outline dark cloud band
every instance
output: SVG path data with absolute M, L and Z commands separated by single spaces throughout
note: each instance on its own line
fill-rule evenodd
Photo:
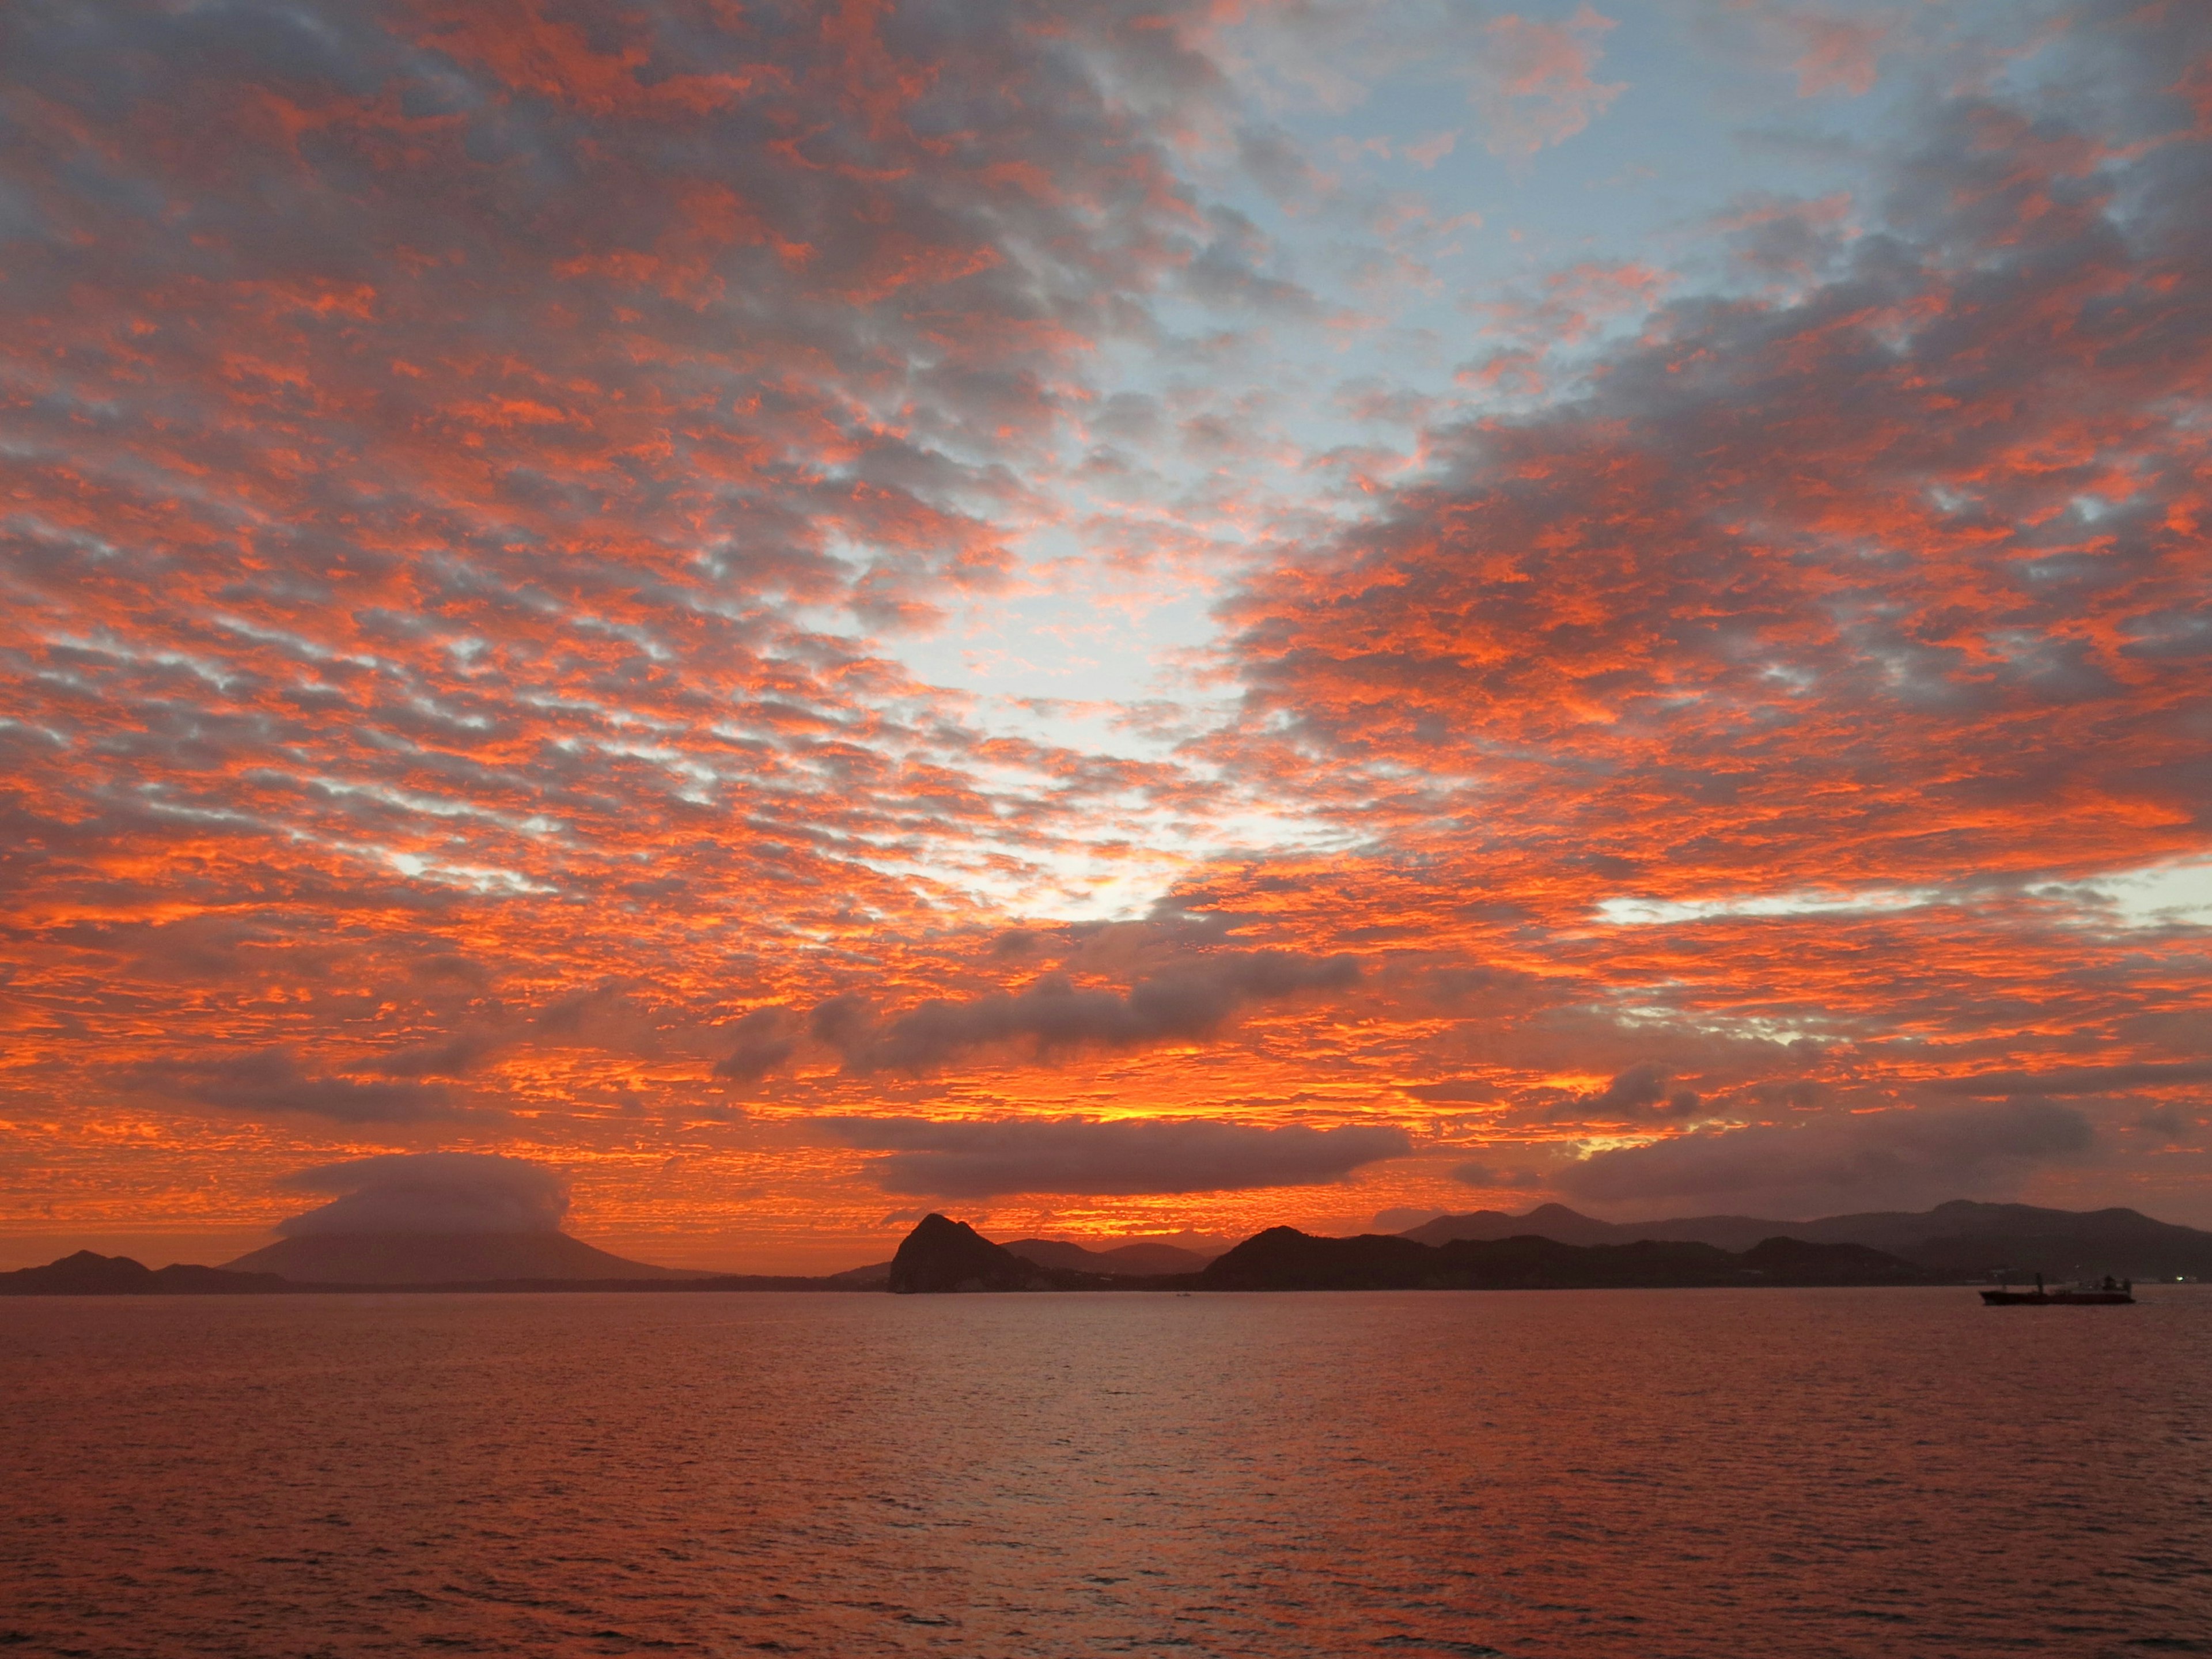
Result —
M 899 1194 L 970 1199 L 1029 1193 L 1111 1195 L 1192 1193 L 1317 1185 L 1340 1181 L 1358 1168 L 1410 1152 L 1409 1137 L 1394 1126 L 1268 1127 L 1216 1121 L 1030 1119 L 965 1123 L 860 1118 L 823 1121 L 823 1127 L 846 1145 L 891 1155 L 872 1161 L 868 1171 L 884 1190 Z
M 1571 1199 L 1655 1211 L 1671 1206 L 1796 1217 L 1875 1207 L 1912 1207 L 1984 1193 L 2037 1167 L 2077 1158 L 2094 1143 L 2093 1127 L 2078 1111 L 2046 1101 L 1987 1106 L 1936 1108 L 1823 1119 L 1793 1127 L 1759 1127 L 1686 1135 L 1635 1147 L 1601 1152 L 1565 1167 L 1553 1178 L 1557 1189 Z

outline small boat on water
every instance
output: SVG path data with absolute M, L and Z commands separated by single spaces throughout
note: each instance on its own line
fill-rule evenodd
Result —
M 2134 1304 L 2131 1280 L 2117 1280 L 2107 1275 L 2100 1285 L 2086 1285 L 2067 1289 L 2046 1290 L 2042 1274 L 2038 1274 L 2033 1291 L 2003 1288 L 1980 1291 L 1985 1306 L 2051 1305 L 2109 1305 Z

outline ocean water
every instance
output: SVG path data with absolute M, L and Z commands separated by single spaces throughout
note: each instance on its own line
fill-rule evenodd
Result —
M 2136 1308 L 1982 1310 L 1970 1290 L 1001 1296 L 592 1295 L 0 1301 L 0 1654 L 86 1656 L 534 1654 L 1083 1656 L 1503 1655 L 1528 1659 L 2212 1653 L 2212 1291 L 2154 1288 Z

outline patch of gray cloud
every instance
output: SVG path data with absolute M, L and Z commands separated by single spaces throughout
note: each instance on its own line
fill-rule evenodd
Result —
M 649 1057 L 659 1053 L 662 1036 L 651 1012 L 636 1005 L 621 984 L 609 983 L 563 994 L 550 1001 L 533 1018 L 496 1025 L 477 1024 L 436 1041 L 409 1045 L 362 1066 L 386 1078 L 459 1077 L 501 1048 L 523 1044 L 595 1048 L 616 1053 Z
M 813 1034 L 840 1051 L 848 1073 L 932 1071 L 975 1048 L 1012 1042 L 1032 1043 L 1040 1058 L 1084 1045 L 1120 1048 L 1211 1036 L 1245 1005 L 1350 986 L 1358 976 L 1358 963 L 1349 957 L 1314 957 L 1276 951 L 1217 954 L 1183 963 L 1139 981 L 1127 992 L 1079 988 L 1065 974 L 1045 975 L 1018 993 L 994 994 L 966 1001 L 933 999 L 878 1027 L 849 999 L 836 999 L 816 1009 Z
M 443 1085 L 404 1081 L 363 1081 L 343 1076 L 311 1073 L 285 1048 L 268 1048 L 210 1059 L 148 1060 L 132 1067 L 127 1077 L 135 1086 L 163 1097 L 246 1116 L 307 1115 L 345 1125 L 421 1121 L 454 1117 L 461 1112 Z
M 461 985 L 473 991 L 481 992 L 489 989 L 494 976 L 487 967 L 459 953 L 447 951 L 429 956 L 415 963 L 411 971 L 414 977 L 428 982 L 447 982 Z
M 197 915 L 150 927 L 127 927 L 115 930 L 117 945 L 133 950 L 132 969 L 149 977 L 200 983 L 219 982 L 241 975 L 281 954 L 287 973 L 306 975 L 321 964 L 312 958 L 330 954 L 301 950 L 281 929 L 237 916 Z
M 526 1160 L 490 1154 L 428 1152 L 376 1156 L 304 1170 L 280 1183 L 295 1190 L 338 1194 L 332 1201 L 280 1223 L 276 1231 L 286 1236 L 395 1233 L 421 1234 L 542 1233 L 558 1231 L 569 1206 L 564 1183 L 555 1171 Z
M 2132 1126 L 2136 1132 L 2169 1144 L 2184 1139 L 2197 1124 L 2198 1121 L 2179 1110 L 2161 1107 L 2148 1109 L 2139 1115 Z
M 872 1024 L 872 1014 L 865 998 L 849 992 L 829 999 L 815 1006 L 808 1018 L 808 1034 L 813 1038 L 842 1052 L 863 1043 Z
M 464 1074 L 509 1040 L 499 1033 L 488 1030 L 462 1032 L 434 1042 L 413 1045 L 376 1060 L 372 1068 L 383 1076 L 397 1078 L 447 1077 Z
M 1182 279 L 1187 290 L 1204 303 L 1225 310 L 1245 309 L 1285 316 L 1310 316 L 1321 308 L 1312 292 L 1296 283 L 1266 273 L 1261 268 L 1274 254 L 1269 239 L 1252 221 L 1232 209 L 1216 206 L 1206 214 L 1212 237 L 1190 262 Z
M 978 1122 L 945 1122 L 883 1118 L 821 1119 L 822 1127 L 848 1146 L 891 1154 L 873 1162 L 868 1171 L 885 1192 L 969 1200 L 1017 1194 L 1112 1195 L 1166 1194 L 1334 1183 L 1366 1164 L 1407 1154 L 1412 1146 L 1404 1131 L 1390 1126 L 1347 1126 L 1327 1130 L 1294 1125 L 1273 1128 L 1214 1120 L 1003 1120 Z
M 1606 1120 L 1633 1120 L 1645 1118 L 1688 1118 L 1696 1113 L 1701 1103 L 1698 1094 L 1687 1089 L 1668 1091 L 1670 1073 L 1660 1065 L 1647 1062 L 1632 1066 L 1613 1077 L 1603 1090 L 1578 1098 L 1559 1109 L 1553 1115 Z
M 1960 1197 L 2003 1195 L 2034 1167 L 2079 1158 L 2092 1149 L 2094 1132 L 2079 1111 L 2052 1101 L 2023 1100 L 1995 1104 L 1923 1109 L 1832 1117 L 1793 1126 L 1763 1126 L 1683 1136 L 1638 1146 L 1600 1152 L 1558 1170 L 1552 1183 L 1567 1200 L 1599 1205 L 1671 1206 L 1798 1217 L 1877 1207 L 1917 1208 Z
M 1544 1183 L 1544 1178 L 1533 1170 L 1498 1165 L 1477 1160 L 1461 1164 L 1449 1171 L 1450 1179 L 1475 1188 L 1525 1190 L 1540 1188 Z
M 1927 1093 L 1990 1098 L 2094 1096 L 2132 1090 L 2212 1081 L 2212 1061 L 2128 1063 L 2056 1067 L 2041 1072 L 2002 1071 L 1943 1079 L 1927 1085 Z
M 1407 1085 L 1401 1091 L 1413 1097 L 1434 1103 L 1492 1103 L 1499 1099 L 1498 1091 L 1495 1086 L 1478 1079 L 1464 1079 L 1431 1084 Z
M 538 1042 L 599 1048 L 649 1058 L 660 1050 L 660 1034 L 651 1012 L 633 1001 L 625 985 L 611 981 L 555 999 L 530 1023 L 530 1036 Z
M 714 1066 L 714 1076 L 741 1083 L 756 1082 L 788 1058 L 796 1047 L 793 1016 L 786 1008 L 773 1006 L 754 1009 L 731 1024 L 726 1030 L 736 1038 L 735 1047 Z
M 1196 911 L 1164 901 L 1141 920 L 1069 924 L 1056 933 L 1066 943 L 1063 965 L 1086 971 L 1134 977 L 1144 969 L 1173 961 L 1189 952 L 1224 944 L 1230 939 L 1243 919 L 1219 910 Z

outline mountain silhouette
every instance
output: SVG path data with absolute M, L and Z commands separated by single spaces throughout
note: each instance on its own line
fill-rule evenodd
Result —
M 969 1291 L 1006 1291 L 1052 1288 L 1056 1273 L 983 1238 L 970 1226 L 933 1212 L 925 1217 L 902 1243 L 891 1262 L 887 1288 L 896 1294 L 938 1293 Z
M 1826 1244 L 1775 1237 L 1738 1254 L 1697 1242 L 1643 1241 L 1579 1246 L 1527 1234 L 1494 1240 L 1454 1239 L 1432 1246 L 1398 1234 L 1325 1238 L 1278 1226 L 1248 1239 L 1193 1277 L 1193 1287 L 1213 1290 L 1478 1289 L 1891 1285 L 1925 1283 L 1923 1271 L 1883 1252 L 1853 1244 Z
M 1003 1247 L 941 1214 L 929 1214 L 908 1235 L 893 1260 L 822 1277 L 719 1274 L 632 1262 L 557 1232 L 315 1234 L 287 1238 L 218 1268 L 182 1263 L 155 1271 L 131 1259 L 83 1252 L 0 1276 L 0 1295 L 226 1294 L 380 1287 L 556 1290 L 893 1291 L 1337 1289 L 1907 1284 L 2040 1273 L 2051 1279 L 2212 1277 L 2212 1232 L 2162 1223 L 2124 1207 L 2083 1212 L 1957 1200 L 1923 1212 L 1876 1212 L 1794 1224 L 1726 1215 L 1613 1224 L 1551 1204 L 1519 1217 L 1490 1210 L 1439 1218 L 1401 1234 L 1334 1238 L 1273 1227 L 1215 1259 L 1155 1243 L 1096 1252 L 1066 1241 L 1024 1239 Z
M 244 1272 L 181 1263 L 151 1271 L 133 1259 L 81 1251 L 48 1264 L 0 1273 L 0 1296 L 330 1293 L 434 1290 L 555 1292 L 611 1290 L 653 1292 L 881 1290 L 887 1266 L 826 1277 L 715 1274 L 646 1267 L 644 1277 L 514 1276 L 463 1281 L 441 1278 L 420 1280 L 295 1280 L 267 1272 Z M 483 1265 L 514 1265 L 514 1256 Z M 609 1258 L 629 1269 L 639 1266 Z M 403 1260 L 392 1271 L 410 1265 Z
M 1522 1216 L 1486 1209 L 1434 1220 L 1396 1236 L 1431 1246 L 1455 1240 L 1486 1241 L 1528 1235 L 1584 1247 L 1648 1241 L 1704 1243 L 1730 1251 L 1745 1251 L 1767 1238 L 1784 1237 L 1813 1243 L 1863 1245 L 1911 1261 L 1933 1274 L 1970 1279 L 2004 1271 L 2060 1278 L 2112 1276 L 2146 1279 L 2212 1275 L 2212 1232 L 2160 1222 L 2126 1207 L 2081 1212 L 1958 1200 L 1921 1212 L 1869 1212 L 1795 1223 L 1723 1214 L 1616 1224 L 1601 1221 L 1557 1204 L 1542 1205 Z
M 1633 1242 L 1638 1239 L 1666 1237 L 1732 1248 L 1731 1238 L 1684 1233 L 1663 1234 L 1597 1220 L 1556 1203 L 1546 1203 L 1519 1217 L 1490 1208 L 1440 1218 L 1395 1235 L 1431 1246 L 1457 1240 L 1493 1240 L 1521 1236 L 1540 1237 L 1557 1243 L 1584 1246 Z M 1742 1249 L 1783 1231 L 1784 1224 L 1778 1223 L 1732 1247 Z M 1746 1222 L 1747 1226 L 1757 1227 L 1765 1224 Z
M 1003 1248 L 1036 1265 L 1063 1270 L 1122 1276 L 1146 1276 L 1196 1272 L 1214 1258 L 1210 1255 L 1157 1242 L 1141 1242 L 1101 1250 L 1090 1249 L 1069 1241 L 1031 1238 L 1010 1241 Z
M 257 1293 L 297 1288 L 273 1273 L 234 1272 L 191 1264 L 176 1264 L 153 1271 L 132 1258 L 104 1256 L 87 1249 L 48 1263 L 0 1274 L 0 1295 L 145 1295 Z
M 1436 1247 L 1397 1236 L 1316 1237 L 1289 1227 L 1269 1228 L 1194 1273 L 1145 1276 L 1107 1275 L 1042 1267 L 984 1238 L 968 1224 L 933 1213 L 920 1222 L 893 1258 L 889 1289 L 901 1293 L 1050 1290 L 1158 1290 L 1238 1291 L 1917 1284 L 1927 1275 L 1907 1262 L 1866 1247 L 1772 1238 L 1740 1254 L 1696 1243 L 1653 1243 L 1577 1246 L 1526 1235 L 1498 1241 L 1451 1241 Z

